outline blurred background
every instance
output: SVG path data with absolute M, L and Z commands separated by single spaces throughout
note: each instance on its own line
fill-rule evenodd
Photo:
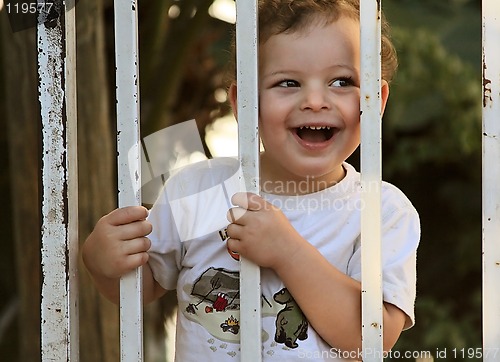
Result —
M 481 0 L 384 0 L 382 6 L 393 28 L 393 39 L 399 54 L 400 66 L 391 87 L 391 93 L 383 124 L 384 179 L 400 187 L 415 205 L 421 216 L 422 236 L 418 257 L 418 289 L 415 327 L 403 333 L 394 351 L 431 351 L 481 347 L 481 57 Z M 39 198 L 40 142 L 40 109 L 37 92 L 36 31 L 33 27 L 13 32 L 4 7 L 0 12 L 0 187 L 0 244 L 0 361 L 36 361 L 40 359 L 40 202 Z M 151 0 L 139 2 L 141 115 L 143 138 L 178 123 L 194 119 L 201 139 L 202 157 L 236 154 L 235 141 L 236 125 L 226 102 L 224 78 L 229 58 L 228 50 L 234 19 L 234 0 Z M 115 110 L 113 3 L 107 0 L 77 2 L 77 43 L 80 240 L 84 240 L 100 217 L 116 207 Z M 80 274 L 80 354 L 82 362 L 119 361 L 118 309 L 99 296 L 83 268 Z M 148 362 L 163 362 L 172 352 L 171 344 L 166 343 L 166 322 L 171 323 L 176 296 L 172 294 L 146 308 L 146 357 Z M 348 162 L 359 165 L 359 156 L 356 152 Z M 460 360 L 449 353 L 446 360 Z

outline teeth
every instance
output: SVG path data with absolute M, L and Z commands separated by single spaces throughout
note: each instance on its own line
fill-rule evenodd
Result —
M 305 128 L 307 129 L 316 130 L 329 130 L 332 128 L 329 126 L 301 126 L 300 128 L 301 130 Z

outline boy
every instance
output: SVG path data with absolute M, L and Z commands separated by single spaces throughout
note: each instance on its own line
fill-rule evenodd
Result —
M 262 298 L 263 360 L 340 360 L 344 357 L 361 359 L 360 212 L 360 175 L 345 161 L 359 145 L 360 52 L 359 27 L 359 0 L 261 0 L 259 4 L 259 64 L 260 134 L 265 151 L 261 155 L 261 196 L 238 192 L 238 162 L 232 159 L 216 159 L 191 165 L 168 180 L 150 215 L 142 206 L 115 210 L 101 219 L 83 246 L 83 259 L 99 290 L 117 304 L 119 297 L 119 276 L 143 264 L 145 303 L 158 298 L 168 290 L 177 289 L 179 307 L 175 358 L 180 362 L 201 361 L 239 360 L 239 254 L 261 266 Z M 420 235 L 418 215 L 408 199 L 394 186 L 384 183 L 382 193 L 384 328 L 384 349 L 390 350 L 403 329 L 413 326 L 414 312 L 416 251 Z M 395 68 L 394 51 L 385 33 L 387 29 L 384 24 L 382 102 L 384 109 L 389 93 L 389 83 Z M 229 98 L 235 111 L 237 102 L 235 82 L 229 87 Z

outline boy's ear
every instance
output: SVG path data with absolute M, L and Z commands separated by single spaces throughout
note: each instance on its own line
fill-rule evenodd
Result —
M 229 88 L 228 93 L 229 99 L 233 112 L 233 114 L 237 120 L 237 87 L 235 83 L 232 83 Z
M 385 110 L 386 105 L 388 100 L 389 94 L 389 85 L 387 81 L 386 80 L 382 80 L 381 91 L 381 115 L 383 115 Z

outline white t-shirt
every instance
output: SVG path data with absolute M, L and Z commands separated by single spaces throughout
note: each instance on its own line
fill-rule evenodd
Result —
M 169 290 L 177 289 L 178 307 L 176 346 L 176 360 L 180 362 L 211 361 L 239 361 L 239 262 L 227 251 L 224 231 L 228 224 L 226 213 L 231 206 L 230 198 L 235 192 L 242 191 L 238 160 L 231 158 L 218 158 L 191 165 L 177 173 L 167 181 L 150 213 L 149 220 L 153 225 L 153 231 L 149 236 L 152 242 L 149 261 L 154 277 L 163 288 Z M 346 176 L 340 183 L 319 192 L 298 196 L 282 196 L 263 193 L 262 197 L 282 210 L 296 230 L 310 243 L 315 246 L 330 263 L 347 275 L 357 280 L 361 280 L 360 223 L 360 211 L 363 206 L 360 197 L 361 187 L 359 173 L 350 165 L 345 162 Z M 384 301 L 395 305 L 407 315 L 406 329 L 414 324 L 414 304 L 416 289 L 416 252 L 420 235 L 419 219 L 416 210 L 402 192 L 388 183 L 382 183 L 382 243 L 383 295 Z M 309 324 L 283 284 L 272 270 L 261 268 L 262 300 L 262 353 L 264 361 L 342 360 L 342 354 L 324 342 Z

